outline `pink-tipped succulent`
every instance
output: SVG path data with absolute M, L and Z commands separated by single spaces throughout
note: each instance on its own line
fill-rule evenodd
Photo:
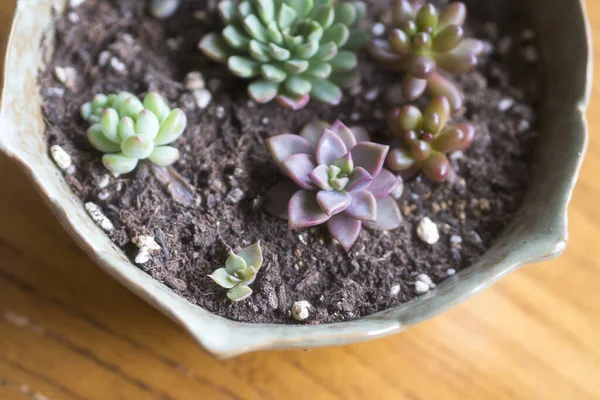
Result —
M 401 216 L 397 203 L 390 195 L 400 183 L 398 177 L 382 167 L 390 147 L 370 142 L 366 130 L 360 127 L 349 128 L 339 121 L 330 126 L 322 121 L 307 125 L 302 131 L 300 135 L 284 134 L 270 138 L 267 143 L 269 150 L 280 169 L 294 181 L 295 185 L 283 184 L 276 185 L 269 193 L 270 203 L 268 211 L 275 215 L 288 220 L 290 229 L 304 228 L 319 225 L 327 222 L 328 228 L 333 237 L 348 251 L 356 241 L 364 223 L 373 229 L 388 230 L 398 228 L 401 223 Z
M 378 39 L 371 40 L 368 47 L 369 53 L 383 67 L 391 70 L 405 72 L 401 85 L 404 97 L 409 101 L 417 99 L 426 92 L 432 97 L 443 95 L 447 97 L 453 110 L 461 109 L 463 102 L 463 97 L 459 88 L 450 80 L 441 74 L 440 71 L 455 74 L 470 72 L 477 66 L 479 56 L 483 50 L 483 43 L 475 39 L 465 39 L 463 27 L 467 13 L 466 6 L 460 2 L 449 3 L 441 13 L 433 4 L 406 0 L 395 0 L 392 13 L 394 27 L 390 30 L 388 40 Z
M 446 154 L 452 152 L 468 148 L 474 142 L 476 131 L 473 125 L 466 123 L 447 126 L 451 113 L 449 101 L 442 95 L 433 99 L 422 114 L 418 108 L 410 105 L 400 108 L 392 109 L 388 116 L 388 125 L 393 134 L 403 142 L 404 147 L 391 149 L 387 157 L 387 166 L 392 170 L 399 173 L 406 179 L 412 177 L 422 170 L 426 176 L 435 181 L 441 181 L 450 176 L 453 170 Z

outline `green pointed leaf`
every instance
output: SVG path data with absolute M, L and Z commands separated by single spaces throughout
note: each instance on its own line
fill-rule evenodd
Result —
M 275 43 L 279 45 L 283 44 L 283 36 L 279 30 L 279 29 L 276 22 L 275 21 L 271 21 L 271 22 L 267 27 L 267 31 L 270 41 Z
M 347 71 L 356 68 L 358 62 L 356 54 L 350 51 L 344 50 L 338 52 L 336 56 L 329 61 L 334 71 Z
M 344 25 L 340 23 L 336 23 L 325 32 L 321 41 L 325 43 L 331 41 L 332 41 L 339 47 L 343 47 L 348 40 L 349 36 L 349 29 Z
M 115 143 L 119 143 L 120 141 L 117 130 L 118 125 L 119 121 L 119 115 L 116 110 L 109 108 L 103 112 L 100 122 L 102 127 L 103 134 L 106 138 L 111 141 Z
M 143 104 L 144 108 L 149 110 L 153 112 L 156 116 L 160 122 L 169 115 L 170 110 L 169 106 L 163 97 L 159 94 L 155 92 L 150 92 L 144 99 Z
M 127 138 L 135 135 L 136 133 L 135 127 L 135 123 L 133 119 L 129 117 L 123 117 L 119 123 L 118 128 L 118 134 L 121 141 L 127 139 Z
M 276 60 L 279 61 L 284 61 L 289 59 L 291 55 L 290 51 L 273 43 L 270 43 L 269 45 L 271 57 Z
M 148 137 L 153 140 L 157 136 L 159 131 L 160 125 L 158 118 L 149 110 L 145 109 L 141 112 L 140 112 L 136 120 L 136 133 L 140 135 L 144 135 Z
M 178 160 L 180 154 L 179 150 L 174 147 L 170 146 L 160 146 L 155 148 L 148 158 L 152 162 L 157 165 L 162 166 L 167 166 L 172 164 Z
M 327 80 L 321 79 L 313 79 L 310 80 L 312 87 L 311 96 L 320 101 L 326 103 L 333 105 L 337 105 L 340 103 L 342 96 L 342 92 L 340 88 Z
M 320 41 L 323 36 L 324 32 L 323 28 L 315 21 L 308 21 L 305 25 L 306 32 L 302 34 L 306 38 L 305 42 L 313 41 Z
M 297 60 L 293 59 L 295 60 L 289 60 L 284 63 L 284 67 L 289 74 L 294 74 L 292 75 L 300 74 L 307 70 L 309 67 L 309 62 L 305 60 Z
M 311 65 L 307 70 L 305 73 L 307 76 L 315 78 L 325 79 L 329 77 L 332 71 L 332 68 L 330 64 L 326 63 L 323 62 L 315 65 Z
M 314 5 L 313 0 L 286 0 L 286 1 L 296 12 L 298 16 L 298 19 L 301 19 L 308 15 L 311 10 L 312 10 Z
M 295 97 L 299 97 L 304 96 L 310 93 L 312 87 L 309 81 L 306 80 L 297 76 L 291 76 L 285 81 L 284 86 L 287 92 L 291 94 Z
M 222 35 L 227 44 L 231 47 L 238 50 L 244 50 L 248 49 L 250 39 L 244 31 L 234 25 L 229 25 L 223 30 Z
M 261 66 L 261 74 L 267 81 L 278 83 L 283 81 L 286 79 L 287 75 L 286 71 L 278 66 L 269 64 L 265 64 Z
M 218 7 L 219 15 L 221 19 L 225 25 L 229 24 L 235 18 L 236 10 L 234 1 L 230 0 L 223 0 L 219 2 Z
M 305 59 L 309 59 L 313 57 L 317 52 L 319 49 L 319 45 L 318 41 L 315 40 L 301 45 L 296 49 L 296 55 L 300 58 Z
M 251 98 L 256 102 L 260 104 L 268 103 L 276 97 L 278 92 L 278 84 L 273 82 L 259 80 L 254 82 L 248 86 L 248 93 Z
M 357 19 L 357 11 L 355 6 L 351 3 L 340 3 L 335 6 L 335 15 L 334 22 L 342 24 L 346 26 L 352 26 Z
M 88 120 L 93 114 L 93 110 L 94 108 L 92 104 L 92 102 L 87 102 L 81 106 L 80 111 L 81 116 L 84 120 Z
M 247 267 L 247 265 L 244 259 L 237 255 L 233 253 L 230 253 L 229 257 L 227 259 L 225 264 L 225 268 L 230 275 L 234 274 L 240 270 L 244 271 Z
M 288 33 L 284 33 L 283 35 L 285 46 L 289 49 L 293 51 L 294 50 L 304 42 L 304 40 L 302 36 L 291 36 L 288 31 Z
M 105 167 L 110 171 L 116 174 L 125 174 L 130 172 L 134 170 L 138 163 L 137 159 L 130 158 L 121 153 L 117 153 L 113 154 L 107 154 L 102 157 L 102 162 Z
M 336 55 L 338 51 L 338 47 L 335 42 L 331 41 L 324 44 L 322 44 L 317 52 L 313 57 L 312 60 L 317 61 L 328 61 L 332 59 Z
M 347 41 L 343 47 L 344 49 L 356 52 L 360 50 L 367 44 L 371 37 L 371 36 L 367 31 L 360 28 L 354 28 L 350 29 L 350 33 L 349 37 Z
M 436 7 L 432 4 L 425 4 L 419 11 L 416 18 L 416 23 L 420 31 L 425 31 L 429 29 L 435 30 L 438 24 L 439 18 L 439 14 Z
M 249 266 L 245 272 L 243 281 L 241 283 L 242 286 L 246 286 L 252 284 L 255 280 L 257 276 L 257 269 L 252 266 Z
M 256 15 L 252 14 L 243 19 L 243 24 L 244 28 L 249 35 L 254 38 L 264 43 L 268 43 L 269 39 L 267 29 L 261 22 Z
M 263 261 L 263 257 L 262 252 L 261 245 L 260 241 L 244 248 L 237 253 L 245 261 L 247 266 L 253 266 L 257 271 L 261 268 Z
M 318 23 L 323 29 L 325 29 L 331 26 L 334 20 L 335 14 L 333 7 L 329 6 L 322 6 L 315 9 L 313 13 L 314 21 Z
M 251 3 L 248 1 L 243 1 L 239 3 L 237 11 L 240 19 L 244 19 L 245 18 L 253 13 L 253 9 Z
M 257 12 L 263 23 L 267 25 L 275 19 L 275 7 L 274 0 L 255 0 Z
M 121 146 L 121 150 L 123 154 L 127 157 L 135 159 L 144 159 L 148 157 L 152 152 L 154 148 L 154 144 L 152 138 L 147 136 L 138 134 L 130 137 L 122 141 Z
M 128 92 L 123 91 L 119 93 L 116 97 L 114 97 L 112 103 L 111 101 L 112 108 L 117 109 L 115 110 L 119 111 L 124 102 L 130 98 L 136 98 L 136 96 Z
M 295 10 L 286 4 L 282 3 L 278 14 L 277 21 L 278 25 L 281 30 L 285 29 L 291 26 L 296 19 L 297 18 L 297 14 Z
M 253 59 L 262 62 L 268 62 L 270 59 L 270 52 L 268 46 L 254 39 L 252 39 L 249 44 L 249 52 Z
M 213 272 L 209 277 L 220 286 L 227 289 L 231 289 L 238 284 L 234 282 L 229 278 L 231 277 L 225 268 L 220 268 Z
M 241 56 L 233 56 L 228 59 L 228 67 L 232 73 L 240 77 L 245 78 L 250 78 L 255 76 L 259 74 L 261 64 L 249 58 Z
M 253 291 L 248 286 L 238 285 L 228 291 L 227 293 L 227 297 L 231 300 L 235 302 L 241 301 L 247 298 L 251 295 Z
M 349 2 L 354 5 L 357 14 L 356 15 L 356 20 L 354 24 L 354 26 L 358 25 L 363 19 L 365 16 L 367 12 L 367 6 L 365 2 L 363 1 L 358 0 L 354 1 Z
M 100 123 L 96 123 L 90 127 L 87 131 L 87 137 L 91 145 L 98 150 L 104 153 L 116 152 L 120 151 L 120 144 L 111 141 L 104 136 L 102 127 Z
M 320 7 L 326 6 L 329 7 L 333 5 L 334 0 L 314 0 L 314 4 L 315 10 Z M 316 13 L 317 12 L 313 10 L 313 17 Z
M 213 33 L 209 33 L 203 37 L 199 45 L 200 50 L 208 57 L 213 60 L 221 62 L 225 62 L 230 55 L 231 51 L 227 43 L 224 38 L 220 35 Z
M 134 96 L 135 97 L 130 97 L 126 99 L 118 109 L 120 118 L 127 116 L 131 117 L 131 118 L 135 119 L 140 112 L 145 108 L 142 103 L 138 98 Z
M 153 143 L 157 146 L 168 144 L 174 142 L 182 134 L 185 129 L 187 125 L 187 118 L 185 114 L 182 110 L 174 108 L 162 124 L 158 134 Z

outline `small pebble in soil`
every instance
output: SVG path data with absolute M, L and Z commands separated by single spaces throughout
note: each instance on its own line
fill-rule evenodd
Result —
M 109 61 L 111 57 L 111 53 L 108 51 L 103 51 L 99 54 L 98 58 L 98 62 L 100 66 L 105 66 Z
M 525 132 L 527 132 L 530 128 L 530 123 L 526 120 L 524 119 L 519 122 L 517 126 L 517 130 L 522 133 Z
M 452 235 L 450 239 L 450 244 L 454 247 L 460 246 L 461 243 L 462 245 L 462 237 L 457 235 Z
M 106 190 L 103 190 L 98 193 L 97 198 L 102 201 L 107 200 L 110 196 L 110 192 Z
M 240 188 L 236 188 L 231 191 L 230 191 L 225 200 L 227 203 L 232 204 L 236 204 L 240 202 L 244 197 L 244 193 Z
M 501 39 L 498 45 L 498 51 L 500 55 L 507 55 L 510 51 L 512 47 L 513 41 L 511 37 L 506 36 Z
M 148 235 L 139 235 L 132 238 L 131 240 L 139 249 L 145 248 L 150 251 L 156 251 L 161 250 L 161 246 L 156 243 L 154 236 Z
M 537 50 L 534 46 L 531 45 L 526 47 L 523 50 L 523 56 L 526 61 L 530 63 L 535 63 L 538 61 L 539 57 Z
M 135 258 L 135 263 L 140 264 L 144 264 L 148 262 L 150 260 L 151 256 L 147 248 L 143 247 L 139 251 Z
M 96 184 L 99 189 L 103 189 L 107 187 L 109 185 L 110 181 L 110 175 L 108 174 L 104 174 L 99 176 L 96 178 Z
M 431 245 L 435 244 L 439 241 L 440 237 L 437 225 L 429 218 L 425 216 L 419 223 L 417 227 L 417 234 L 420 239 L 424 242 Z
M 512 98 L 502 98 L 498 104 L 498 109 L 503 112 L 507 111 L 511 108 L 512 108 L 515 102 L 514 101 Z
M 527 29 L 523 31 L 521 35 L 524 40 L 529 41 L 533 40 L 535 37 L 535 31 L 534 31 L 531 29 Z
M 361 114 L 357 112 L 355 112 L 351 114 L 350 117 L 352 121 L 356 121 L 360 120 L 361 116 Z
M 54 71 L 55 76 L 57 80 L 64 84 L 66 88 L 71 88 L 74 86 L 77 75 L 77 73 L 75 69 L 71 67 L 63 67 L 57 66 Z
M 262 125 L 266 125 L 265 126 L 269 124 L 270 121 L 268 117 L 264 117 L 261 121 Z
M 83 4 L 86 0 L 69 0 L 69 6 L 73 8 L 76 8 Z
M 422 294 L 427 292 L 430 290 L 430 286 L 427 284 L 421 281 L 416 281 L 414 285 L 415 285 L 415 290 L 418 294 Z
M 401 287 L 399 284 L 394 284 L 390 289 L 390 295 L 392 296 L 396 296 L 400 293 Z
M 379 95 L 380 91 L 380 89 L 378 88 L 372 88 L 365 93 L 364 97 L 366 101 L 372 101 L 376 100 Z
M 185 78 L 185 86 L 187 90 L 192 91 L 203 89 L 205 88 L 205 81 L 203 76 L 201 72 L 197 71 L 192 71 L 187 74 Z
M 448 276 L 452 276 L 456 274 L 456 270 L 452 268 L 451 268 L 446 271 L 446 272 Z
M 225 117 L 225 109 L 222 107 L 218 107 L 216 110 L 216 114 L 217 118 L 222 119 Z
M 196 104 L 199 109 L 206 109 L 212 100 L 212 93 L 206 89 L 197 89 L 199 90 L 194 90 L 192 93 L 195 99 Z
M 74 24 L 76 24 L 80 22 L 80 18 L 78 14 L 74 12 L 69 12 L 67 16 L 70 22 Z
M 385 35 L 384 34 L 386 29 L 384 24 L 380 22 L 378 22 L 374 24 L 372 28 L 372 34 L 377 37 Z
M 61 97 L 64 96 L 65 92 L 65 89 L 56 87 L 57 88 L 49 88 L 47 92 L 48 95 L 51 96 Z
M 294 302 L 291 308 L 291 314 L 294 319 L 298 321 L 304 321 L 308 319 L 310 315 L 309 310 L 311 306 L 309 302 L 305 300 Z
M 50 149 L 51 156 L 59 168 L 64 171 L 71 174 L 74 170 L 74 166 L 73 166 L 71 157 L 61 146 L 57 145 L 53 145 Z
M 114 226 L 110 220 L 106 217 L 102 211 L 99 206 L 91 202 L 85 203 L 85 208 L 94 222 L 96 222 L 105 232 L 110 232 L 114 230 Z

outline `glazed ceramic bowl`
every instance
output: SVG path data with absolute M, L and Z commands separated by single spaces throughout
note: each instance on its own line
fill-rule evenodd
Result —
M 475 264 L 443 282 L 434 290 L 401 306 L 354 321 L 316 326 L 292 326 L 240 323 L 224 319 L 188 302 L 132 264 L 123 253 L 88 216 L 80 200 L 72 193 L 59 170 L 49 157 L 41 111 L 41 99 L 37 81 L 38 73 L 50 56 L 41 50 L 40 43 L 51 44 L 53 30 L 52 5 L 58 3 L 63 6 L 66 0 L 19 0 L 10 38 L 7 48 L 0 116 L 0 149 L 24 168 L 63 225 L 80 245 L 103 269 L 128 288 L 184 327 L 202 347 L 217 357 L 224 358 L 262 349 L 305 348 L 351 343 L 391 335 L 452 308 L 484 289 L 500 278 L 523 265 L 556 257 L 565 249 L 567 238 L 567 209 L 587 144 L 587 130 L 584 114 L 589 98 L 591 82 L 591 42 L 583 3 L 573 0 L 552 0 L 552 7 L 547 7 L 547 0 L 530 0 L 523 2 L 528 4 L 539 34 L 542 60 L 544 64 L 544 91 L 540 112 L 540 139 L 537 144 L 533 183 L 516 217 L 480 260 Z

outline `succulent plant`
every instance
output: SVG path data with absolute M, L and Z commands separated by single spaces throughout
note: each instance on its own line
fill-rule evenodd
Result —
M 94 148 L 106 154 L 102 158 L 103 165 L 110 171 L 117 174 L 124 174 L 132 171 L 137 165 L 139 160 L 148 159 L 155 164 L 165 166 L 173 163 L 179 158 L 179 151 L 175 148 L 167 145 L 176 140 L 186 128 L 187 120 L 185 113 L 179 109 L 171 109 L 163 97 L 156 93 L 149 93 L 142 102 L 137 96 L 127 92 L 107 95 L 101 94 L 96 95 L 92 101 L 84 104 L 81 108 L 81 116 L 93 125 L 87 131 L 87 138 Z
M 228 290 L 227 297 L 231 300 L 235 302 L 243 300 L 250 296 L 253 291 L 247 286 L 254 282 L 263 262 L 262 250 L 259 241 L 258 242 L 241 250 L 236 254 L 231 252 L 225 263 L 224 268 L 219 268 L 208 276 L 220 286 Z
M 447 97 L 453 110 L 461 109 L 463 102 L 462 93 L 454 83 L 439 72 L 443 71 L 452 74 L 464 73 L 473 70 L 478 62 L 478 56 L 483 52 L 483 43 L 475 39 L 465 39 L 463 27 L 467 13 L 466 6 L 460 2 L 449 3 L 441 13 L 433 4 L 419 1 L 412 3 L 408 0 L 395 0 L 392 10 L 394 28 L 389 33 L 388 40 L 374 39 L 369 42 L 368 49 L 372 57 L 383 67 L 391 70 L 405 72 L 401 85 L 404 97 L 409 101 L 415 100 L 427 91 L 431 97 L 442 95 Z
M 418 108 L 410 105 L 399 108 L 392 109 L 388 116 L 388 124 L 393 134 L 403 142 L 403 147 L 391 149 L 387 157 L 387 166 L 392 170 L 400 173 L 405 178 L 410 178 L 421 170 L 432 180 L 439 181 L 446 179 L 453 171 L 450 163 L 445 154 L 467 148 L 473 143 L 476 133 L 474 125 L 466 123 L 447 126 L 451 113 L 449 101 L 442 95 L 433 99 L 422 114 Z
M 258 103 L 266 103 L 276 99 L 281 105 L 294 110 L 302 108 L 313 98 L 325 103 L 336 105 L 341 101 L 342 93 L 340 88 L 356 80 L 358 76 L 356 51 L 368 42 L 368 33 L 359 27 L 366 7 L 362 1 L 337 2 L 334 0 L 245 0 L 241 1 L 221 0 L 218 7 L 220 16 L 226 26 L 221 34 L 210 33 L 203 37 L 199 46 L 205 55 L 219 62 L 226 62 L 230 71 L 236 76 L 254 80 L 248 87 L 248 95 Z
M 401 215 L 397 203 L 390 195 L 400 183 L 398 178 L 382 166 L 390 147 L 370 142 L 366 130 L 360 127 L 347 128 L 342 122 L 338 121 L 331 126 L 323 122 L 318 122 L 307 125 L 302 131 L 300 135 L 284 134 L 269 138 L 267 142 L 268 149 L 281 170 L 293 180 L 295 188 L 284 182 L 273 187 L 269 193 L 269 205 L 267 210 L 275 215 L 288 220 L 289 228 L 294 229 L 314 226 L 326 223 L 332 235 L 348 252 L 357 239 L 364 223 L 373 229 L 388 230 L 399 228 L 401 221 Z

